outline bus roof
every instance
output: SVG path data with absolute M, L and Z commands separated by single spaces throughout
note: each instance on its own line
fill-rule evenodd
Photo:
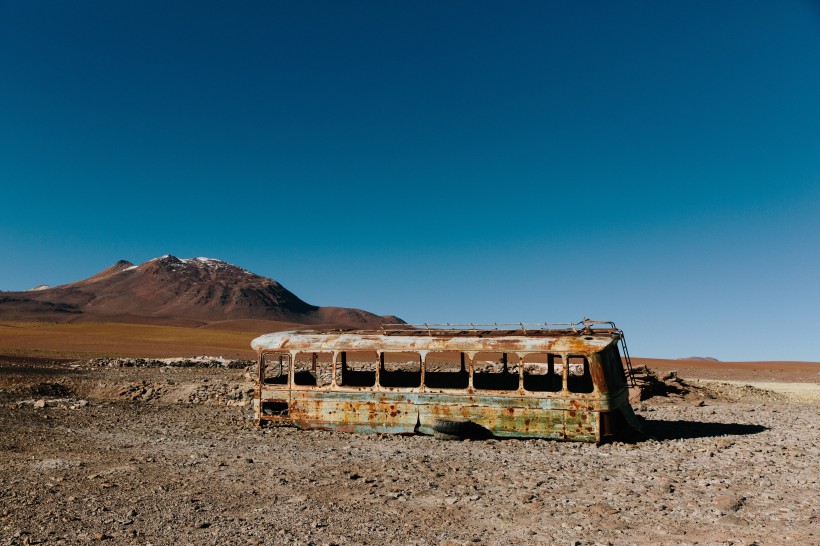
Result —
M 519 330 L 463 330 L 406 329 L 402 330 L 304 330 L 275 332 L 258 337 L 251 342 L 252 348 L 258 352 L 270 350 L 305 351 L 362 351 L 369 350 L 399 352 L 455 351 L 466 352 L 545 352 L 590 354 L 599 352 L 622 337 L 620 331 L 614 329 L 577 331 L 569 330 L 544 330 L 523 332 Z

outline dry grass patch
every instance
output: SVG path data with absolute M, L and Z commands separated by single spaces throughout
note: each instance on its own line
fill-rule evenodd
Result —
M 0 352 L 5 354 L 79 358 L 90 358 L 99 356 L 164 357 L 206 355 L 223 356 L 229 358 L 254 358 L 255 354 L 250 347 L 250 341 L 262 332 L 247 332 L 185 327 L 119 323 L 60 323 L 38 322 L 0 322 Z

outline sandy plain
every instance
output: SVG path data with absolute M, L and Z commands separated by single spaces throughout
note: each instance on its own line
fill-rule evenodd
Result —
M 820 470 L 820 400 L 747 385 L 734 366 L 724 379 L 657 372 L 663 388 L 635 406 L 651 439 L 638 442 L 596 445 L 533 440 L 501 440 L 446 442 L 423 436 L 373 436 L 256 427 L 250 417 L 250 369 L 191 367 L 111 367 L 75 360 L 76 355 L 27 356 L 21 346 L 0 359 L 0 544 L 411 544 L 815 544 L 820 543 Z M 817 364 L 803 363 L 792 370 L 805 380 L 787 382 L 816 391 Z

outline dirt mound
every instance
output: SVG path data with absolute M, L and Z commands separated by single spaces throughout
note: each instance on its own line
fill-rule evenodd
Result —
M 751 385 L 737 384 L 716 381 L 714 382 L 700 382 L 690 385 L 691 388 L 705 394 L 708 398 L 720 398 L 729 401 L 761 402 L 772 401 L 785 401 L 787 397 L 777 392 L 770 390 L 758 388 Z
M 720 399 L 726 401 L 752 401 L 756 402 L 781 401 L 787 399 L 784 395 L 773 391 L 759 388 L 749 385 L 728 383 L 716 381 L 704 382 L 693 380 L 688 381 L 680 377 L 675 369 L 660 375 L 653 370 L 645 366 L 634 369 L 634 375 L 637 386 L 631 390 L 631 402 L 637 403 L 659 397 L 691 401 L 698 403 L 702 403 L 707 400 Z
M 633 370 L 633 376 L 635 380 L 636 386 L 631 390 L 633 393 L 632 397 L 634 401 L 641 401 L 660 396 L 666 397 L 673 396 L 681 398 L 687 395 L 691 392 L 690 386 L 673 371 L 661 377 L 656 374 L 657 373 L 644 365 Z M 640 394 L 636 397 L 635 392 Z

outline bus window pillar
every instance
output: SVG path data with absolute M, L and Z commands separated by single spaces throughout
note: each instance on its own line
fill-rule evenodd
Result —
M 419 386 L 421 390 L 425 390 L 425 375 L 426 363 L 427 351 L 420 351 L 419 355 L 420 365 L 420 382 Z
M 569 363 L 569 356 L 566 352 L 561 354 L 562 364 L 562 392 L 568 392 Z
M 474 359 L 475 353 L 467 353 L 468 363 L 467 361 L 469 377 L 468 378 L 468 390 L 473 392 L 474 388 L 473 378 L 474 374 Z M 464 358 L 464 353 L 462 353 L 462 358 Z

